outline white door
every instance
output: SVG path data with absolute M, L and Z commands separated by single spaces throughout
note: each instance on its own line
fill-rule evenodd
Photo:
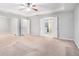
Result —
M 30 34 L 30 20 L 22 19 L 21 22 L 21 35 L 25 35 Z
M 42 19 L 40 21 L 40 35 L 42 36 L 53 37 L 57 38 L 57 17 L 50 17 Z

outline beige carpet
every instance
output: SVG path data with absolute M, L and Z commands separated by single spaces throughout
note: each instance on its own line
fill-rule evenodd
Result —
M 66 56 L 79 56 L 79 49 L 67 47 L 66 50 Z
M 79 53 L 79 51 L 75 46 L 74 42 L 72 41 L 68 41 L 56 39 L 46 38 L 48 37 L 34 36 L 30 35 L 24 36 L 18 37 L 20 36 L 16 36 L 9 34 L 7 35 L 1 35 L 0 38 L 0 56 L 74 56 L 72 55 L 76 56 L 74 55 L 78 56 L 79 55 L 78 51 Z

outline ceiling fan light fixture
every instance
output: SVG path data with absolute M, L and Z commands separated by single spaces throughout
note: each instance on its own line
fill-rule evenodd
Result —
M 24 8 L 20 9 L 20 10 L 24 10 L 24 9 L 28 12 L 34 10 L 34 11 L 38 11 L 38 9 L 37 9 L 35 4 L 29 3 L 24 3 L 20 5 Z
M 31 11 L 31 8 L 27 8 L 27 11 Z

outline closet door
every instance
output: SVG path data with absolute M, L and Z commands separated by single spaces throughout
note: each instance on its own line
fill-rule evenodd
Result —
M 21 22 L 21 35 L 25 35 L 30 34 L 30 20 L 24 19 L 22 19 Z

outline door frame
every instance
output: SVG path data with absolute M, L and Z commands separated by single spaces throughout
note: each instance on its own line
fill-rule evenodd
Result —
M 48 17 L 40 19 L 40 36 L 42 36 L 41 31 L 42 29 L 41 28 L 42 24 L 41 26 L 41 21 L 45 21 L 43 19 L 55 18 L 56 18 L 57 22 L 56 20 L 56 34 L 55 38 L 59 38 L 59 25 L 58 16 L 54 16 L 52 17 Z

